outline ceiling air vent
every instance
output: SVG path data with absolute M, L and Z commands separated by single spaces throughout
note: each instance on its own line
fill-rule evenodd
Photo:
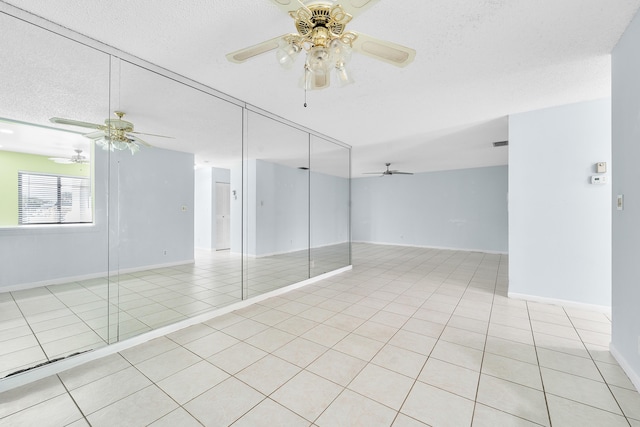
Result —
M 493 146 L 495 147 L 499 147 L 508 146 L 508 141 L 499 141 L 497 142 L 493 142 Z

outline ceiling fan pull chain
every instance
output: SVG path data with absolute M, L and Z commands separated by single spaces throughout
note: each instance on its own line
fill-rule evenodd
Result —
M 306 66 L 305 64 L 304 81 L 304 107 L 307 108 L 307 82 L 308 74 L 306 71 Z

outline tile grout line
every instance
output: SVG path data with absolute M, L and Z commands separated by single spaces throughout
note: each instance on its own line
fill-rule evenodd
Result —
M 542 373 L 542 368 L 539 357 L 538 352 L 538 347 L 536 343 L 536 340 L 532 321 L 529 306 L 529 302 L 525 300 L 525 305 L 526 305 L 529 323 L 531 331 L 531 335 L 533 342 L 534 350 L 536 355 L 536 359 L 538 366 L 538 370 L 540 377 L 541 384 L 547 412 L 547 417 L 549 421 L 549 426 L 553 427 L 553 423 L 551 417 L 545 384 L 544 379 Z
M 89 426 L 91 427 L 91 424 L 87 417 L 87 416 L 77 402 L 64 382 L 60 377 L 59 374 L 54 375 L 57 377 L 61 384 L 64 388 L 66 392 L 69 396 L 80 413 Z
M 17 301 L 16 301 L 12 291 L 8 293 L 11 295 L 13 301 L 20 313 L 25 322 L 31 331 L 32 334 L 37 343 L 41 350 L 45 358 L 45 362 L 49 362 L 51 360 L 44 349 L 40 340 L 37 336 L 33 329 L 31 324 L 25 315 Z M 18 369 L 19 372 L 23 369 Z M 31 369 L 30 367 L 25 369 Z M 6 376 L 2 378 L 6 378 Z M 16 350 L 19 351 L 21 350 Z
M 486 348 L 486 339 L 482 359 L 481 368 L 478 381 L 478 385 L 474 402 L 474 417 L 475 415 L 475 408 L 477 405 L 477 399 L 479 391 L 479 386 L 482 374 L 482 368 L 487 351 Z M 489 406 L 490 407 L 495 410 L 513 417 L 538 425 L 541 425 L 536 422 L 518 415 L 505 411 L 505 410 Z M 488 332 L 491 326 L 491 317 L 493 314 L 493 309 L 495 305 L 495 297 L 498 290 L 497 286 L 498 282 L 498 278 L 496 275 L 496 283 L 492 299 L 492 305 L 487 332 L 486 338 L 490 336 Z M 483 374 L 507 382 L 529 388 L 533 388 L 508 379 L 505 379 L 491 374 Z M 509 356 L 498 355 L 497 353 L 487 352 L 492 354 L 512 360 L 520 361 Z M 512 341 L 506 338 L 495 337 L 507 341 Z M 502 256 L 501 254 L 498 269 L 502 261 Z M 533 366 L 533 364 L 526 362 L 522 362 L 529 364 Z
M 496 278 L 494 282 L 493 293 L 490 312 L 486 330 L 485 335 L 483 350 L 478 377 L 476 388 L 476 392 L 474 397 L 472 417 L 471 418 L 471 426 L 475 418 L 477 405 L 478 405 L 478 396 L 480 388 L 480 384 L 482 377 L 482 370 L 486 353 L 486 349 L 489 331 L 491 324 L 491 319 L 493 314 L 493 310 L 495 302 L 495 295 L 497 290 L 499 269 L 500 269 L 501 258 L 498 264 L 496 274 Z
M 470 279 L 465 288 L 465 292 L 460 296 L 446 323 L 437 338 L 435 343 L 424 362 L 421 368 L 417 374 L 411 386 L 397 412 L 392 424 L 396 421 L 397 417 L 401 413 L 401 410 L 405 404 L 409 396 L 418 382 L 418 378 L 422 373 L 432 354 L 434 350 L 441 338 L 448 324 L 453 316 L 461 301 L 462 297 L 469 287 Z M 424 306 L 429 299 L 441 288 L 446 281 L 455 272 L 455 268 L 452 272 L 447 275 L 447 277 L 442 280 L 439 285 L 431 294 L 420 307 Z M 456 251 L 451 251 L 455 253 L 452 253 L 447 259 L 447 260 L 454 256 Z M 477 271 L 478 266 L 474 271 L 474 276 Z M 432 386 L 441 390 L 443 390 L 438 387 Z M 448 392 L 446 389 L 442 391 Z M 403 415 L 408 416 L 404 412 Z
M 321 412 L 315 419 L 311 421 L 315 426 L 315 423 L 322 415 L 344 392 L 344 391 L 348 389 L 348 385 L 352 383 L 355 378 L 372 362 L 370 361 L 364 361 L 362 362 L 366 362 L 364 366 L 359 370 L 349 382 L 348 384 L 343 386 L 343 385 L 333 382 L 333 381 L 318 375 L 321 378 L 322 378 L 339 386 L 343 388 L 342 389 L 336 396 Z M 322 355 L 326 354 L 329 350 L 333 350 L 340 353 L 344 354 L 348 356 L 355 357 L 334 348 L 337 344 L 345 339 L 354 333 L 355 332 L 351 331 L 343 338 L 335 344 L 332 346 L 327 348 L 323 353 L 318 356 L 311 362 L 305 367 L 301 369 L 298 373 L 281 385 L 275 390 L 266 397 L 270 398 L 271 395 L 281 388 L 290 381 L 304 371 L 311 373 L 309 374 L 317 375 L 312 372 L 306 370 L 308 369 L 305 369 L 322 356 Z M 396 412 L 396 418 L 400 410 L 396 410 L 382 403 L 368 397 L 356 391 L 349 389 L 349 391 L 350 391 L 371 400 Z M 342 313 L 345 310 L 343 310 L 339 312 L 335 312 L 334 315 L 322 322 L 315 322 L 319 324 L 317 325 L 321 325 L 323 324 L 328 320 L 338 314 Z M 378 354 L 381 349 L 384 348 L 384 345 L 387 345 L 389 341 L 393 338 L 394 334 L 384 342 L 384 344 L 382 348 L 375 353 Z M 372 315 L 368 317 L 365 321 L 365 322 L 370 320 L 375 314 Z M 381 289 L 386 285 L 384 284 L 378 286 L 377 289 Z M 282 360 L 284 360 L 271 352 L 270 354 Z M 250 385 L 245 383 L 245 382 L 238 378 L 236 378 L 237 380 L 241 381 L 247 385 L 247 386 L 251 387 Z M 412 316 L 408 316 L 410 317 L 405 321 L 405 325 L 407 323 Z M 383 311 L 383 308 L 379 308 L 377 312 Z M 297 313 L 299 314 L 292 315 L 292 317 L 297 316 L 301 313 Z M 336 295 L 336 296 L 342 294 L 340 293 L 344 293 L 344 291 L 337 294 Z M 298 335 L 298 338 L 302 338 L 302 335 Z M 292 409 L 286 408 L 291 411 L 295 413 L 295 411 L 290 410 Z M 385 307 L 391 303 L 391 301 L 389 301 L 389 302 Z M 380 324 L 384 326 L 388 326 L 381 323 Z M 370 358 L 372 359 L 376 356 L 375 355 Z M 357 304 L 355 303 L 351 303 L 351 305 Z M 288 364 L 292 362 L 289 362 L 285 360 Z M 374 321 L 374 323 L 380 323 L 375 321 Z M 290 300 L 293 301 L 297 301 L 297 299 L 295 300 Z M 361 300 L 365 298 L 367 297 L 363 297 Z M 315 306 L 311 306 L 313 307 L 317 307 L 317 305 Z M 402 328 L 398 328 L 398 332 L 400 329 Z M 303 415 L 299 414 L 297 414 L 301 416 Z M 356 334 L 354 335 L 358 335 L 360 334 Z M 252 344 L 246 343 L 250 345 Z M 346 332 L 348 331 L 343 331 Z M 253 362 L 256 363 L 258 362 Z M 395 421 L 395 416 L 394 419 Z M 235 374 L 234 377 L 235 378 Z
M 593 363 L 610 393 L 628 424 L 631 426 L 631 422 L 619 402 L 617 398 L 613 392 L 609 383 L 606 379 L 596 361 L 586 345 L 582 337 L 579 333 L 570 315 L 566 312 L 566 308 L 562 307 L 563 311 L 569 320 L 576 333 L 577 334 L 590 359 Z M 579 402 L 583 404 L 587 403 Z M 600 407 L 595 409 L 601 409 Z
M 398 410 L 392 408 L 385 404 L 362 394 L 357 391 L 349 389 L 348 387 L 369 364 L 372 363 L 373 358 L 381 351 L 398 332 L 403 327 L 399 327 L 394 334 L 389 337 L 384 343 L 382 347 L 373 355 L 369 361 L 365 361 L 366 363 L 353 377 L 346 385 L 342 386 L 343 389 L 332 401 L 316 418 L 312 423 L 314 425 L 319 419 L 322 415 L 338 398 L 340 396 L 347 390 L 357 394 L 367 399 L 369 399 L 385 407 L 390 409 L 395 412 L 394 420 L 393 418 L 392 423 L 393 425 L 403 405 L 406 398 L 410 392 L 413 387 L 413 384 L 412 386 L 407 394 L 407 395 L 400 406 Z M 379 323 L 380 325 L 387 326 L 391 326 L 370 320 L 373 317 L 381 311 L 383 311 L 384 307 L 387 307 L 392 301 L 389 301 L 385 306 L 377 310 L 377 312 L 368 317 L 365 321 L 371 321 L 375 323 Z M 343 340 L 354 333 L 355 329 L 354 331 L 352 331 L 336 344 L 336 345 Z M 385 286 L 392 281 L 388 282 L 389 283 L 379 285 L 376 290 L 386 287 Z M 335 345 L 329 349 L 345 354 L 339 350 L 334 349 Z M 404 325 L 414 316 L 408 316 L 408 319 L 402 324 Z M 389 272 L 389 269 L 385 270 Z M 346 354 L 349 356 L 354 357 L 353 356 Z M 393 301 L 398 298 L 396 297 Z M 359 335 L 358 333 L 354 335 Z M 350 304 L 354 305 L 355 303 Z M 365 297 L 361 299 L 365 299 Z M 367 338 L 369 337 L 364 337 Z M 426 364 L 426 359 L 425 362 Z
M 122 357 L 139 373 L 151 382 L 151 384 L 115 401 L 104 407 L 98 410 L 103 409 L 129 397 L 134 394 L 153 386 L 154 386 L 175 403 L 180 408 L 181 408 L 191 415 L 195 420 L 202 425 L 199 419 L 192 415 L 184 406 L 179 403 L 169 394 L 162 389 L 155 381 L 150 378 L 143 372 L 133 363 L 128 360 L 125 356 L 119 355 Z M 147 424 L 151 424 L 157 421 L 176 410 L 177 408 L 155 419 Z M 141 363 L 149 360 L 173 350 L 173 349 L 159 354 L 149 358 L 143 360 L 137 363 Z M 180 372 L 200 362 L 197 362 L 184 368 L 179 371 Z M 196 354 L 192 352 L 195 356 L 199 357 L 203 361 L 208 362 L 203 358 Z M 180 347 L 175 347 L 177 348 L 181 347 L 188 351 L 191 351 L 181 345 L 176 343 Z M 209 389 L 200 394 L 202 394 L 211 389 Z M 168 378 L 172 375 L 170 375 L 165 378 Z M 198 394 L 194 399 L 199 396 Z M 227 379 L 220 382 L 226 381 Z
M 104 338 L 92 327 L 82 318 L 68 305 L 62 300 L 58 296 L 58 295 L 49 289 L 49 285 L 44 287 L 61 303 L 83 324 L 88 327 L 91 331 L 103 341 L 105 345 L 109 344 L 108 340 Z M 71 350 L 73 353 L 77 351 L 85 351 L 79 349 L 77 350 Z M 108 308 L 109 301 L 105 300 Z M 109 327 L 107 323 L 107 331 Z M 76 282 L 70 282 L 73 283 L 78 283 Z M 69 338 L 68 336 L 64 338 Z M 84 288 L 84 286 L 80 285 L 81 286 Z M 107 321 L 108 324 L 108 318 Z
M 455 315 L 456 317 L 456 311 L 459 307 L 468 308 L 466 305 L 461 305 L 463 301 L 468 302 L 473 302 L 471 298 L 464 299 L 465 295 L 469 295 L 471 297 L 475 292 L 475 290 L 486 290 L 481 282 L 473 282 L 473 279 L 483 267 L 483 263 L 482 261 L 477 264 L 474 272 L 472 278 L 468 280 L 467 284 L 463 293 L 459 296 L 454 309 L 450 312 L 448 319 L 430 351 L 420 369 L 413 382 L 413 384 L 409 390 L 398 410 L 395 410 L 394 422 L 397 420 L 403 405 L 405 404 L 407 398 L 416 384 L 419 376 L 425 368 L 426 364 L 430 358 L 437 343 L 442 341 L 441 339 L 444 332 L 447 327 L 465 330 L 466 331 L 473 331 L 473 328 L 467 328 L 460 326 L 449 325 Z M 394 282 L 398 281 L 400 288 L 405 288 L 399 293 L 393 299 L 386 301 L 386 305 L 379 309 L 374 313 L 379 313 L 391 304 L 393 304 L 396 300 L 410 291 L 416 289 L 415 287 L 418 281 L 413 281 L 413 278 L 407 275 L 406 280 L 401 279 L 402 275 L 397 275 L 391 279 L 392 274 L 388 280 L 386 279 L 382 282 L 376 281 L 375 286 L 369 287 L 359 285 L 370 279 L 377 277 L 373 275 L 370 277 L 359 277 L 358 284 L 350 282 L 349 283 L 352 289 L 355 287 L 362 288 L 362 290 L 368 289 L 373 292 L 376 291 L 385 291 L 387 287 L 392 286 Z M 503 261 L 501 255 L 498 267 L 496 278 L 494 281 L 493 292 L 491 299 L 491 306 L 487 328 L 487 332 L 485 333 L 485 337 L 479 375 L 478 385 L 477 385 L 473 408 L 473 413 L 470 421 L 473 422 L 475 414 L 476 407 L 478 403 L 477 399 L 479 388 L 480 378 L 482 374 L 482 367 L 485 359 L 487 346 L 488 332 L 491 326 L 491 320 L 494 315 L 498 316 L 499 312 L 496 306 L 496 301 L 500 298 L 496 294 L 498 291 L 498 283 L 501 279 L 500 274 L 500 266 Z M 445 289 L 453 291 L 455 289 L 449 287 L 446 281 L 457 273 L 465 273 L 467 272 L 460 269 L 464 262 L 459 260 L 455 267 L 447 266 L 445 270 L 450 270 L 448 275 L 444 280 L 436 279 L 440 282 L 436 286 L 435 290 L 430 290 L 430 293 L 428 297 L 424 299 L 420 306 L 415 310 L 412 315 L 408 316 L 408 319 L 404 321 L 403 326 L 413 318 L 417 311 L 424 307 L 425 304 L 435 295 L 438 290 L 443 290 Z M 236 423 L 255 408 L 258 405 L 262 404 L 265 400 L 269 399 L 273 400 L 270 396 L 302 372 L 304 371 L 319 358 L 330 350 L 333 350 L 337 352 L 343 353 L 342 351 L 335 349 L 336 345 L 349 337 L 353 335 L 360 335 L 355 333 L 355 329 L 350 331 L 342 330 L 348 333 L 335 344 L 325 350 L 318 356 L 314 360 L 310 362 L 291 378 L 277 388 L 272 393 L 261 400 L 254 406 L 250 408 L 231 423 Z M 533 320 L 532 314 L 535 314 L 532 306 L 530 307 L 529 303 L 526 303 L 527 317 L 531 333 L 533 336 L 533 345 L 536 352 L 536 360 L 538 365 L 538 369 L 543 389 L 543 394 L 545 397 L 545 402 L 550 424 L 551 423 L 549 407 L 549 403 L 547 400 L 547 393 L 544 387 L 544 381 L 542 381 L 542 377 L 540 361 L 533 328 Z M 332 401 L 324 407 L 323 411 L 318 416 L 315 421 L 317 421 L 320 417 L 344 392 L 344 391 L 353 381 L 359 374 L 364 369 L 371 364 L 379 366 L 372 361 L 376 356 L 374 356 L 364 362 L 366 362 L 364 366 L 351 380 L 346 386 L 338 385 L 343 388 Z M 409 259 L 405 258 L 404 253 L 393 259 L 397 262 L 404 268 L 413 270 L 420 267 L 418 266 L 426 263 L 416 264 L 411 263 L 417 257 L 413 256 Z M 593 355 L 589 352 L 590 359 L 594 363 L 605 383 L 611 392 L 610 384 L 605 379 L 603 374 L 595 360 Z M 402 327 L 394 327 L 396 330 L 393 335 L 384 342 L 381 348 L 376 351 L 376 355 L 387 345 L 390 345 L 389 342 L 402 328 Z M 344 314 L 344 311 L 348 308 L 344 308 L 343 310 L 333 313 L 329 319 L 326 319 L 322 322 L 316 322 L 318 325 L 323 324 L 330 319 L 337 316 L 339 314 Z M 357 394 L 373 401 L 387 408 L 393 409 L 386 405 L 378 402 L 378 400 L 369 398 L 358 392 L 351 390 L 349 390 Z M 272 351 L 267 351 L 267 355 L 272 355 L 288 362 L 289 363 L 293 363 L 273 353 L 278 350 L 276 348 Z M 349 293 L 349 290 L 345 290 L 345 286 L 339 286 L 339 292 L 335 295 L 339 295 L 345 293 Z M 178 407 L 183 409 L 191 416 L 200 423 L 200 421 L 183 407 L 183 405 L 178 405 Z M 574 330 L 577 332 L 577 329 L 570 316 L 566 313 L 566 309 L 563 307 L 565 310 L 565 315 L 567 315 L 572 324 Z M 189 351 L 184 345 L 177 342 L 170 338 L 167 338 L 179 346 Z M 296 413 L 296 412 L 283 405 L 276 401 L 274 402 L 289 411 Z M 362 301 L 362 299 L 356 302 L 344 301 L 352 306 Z M 204 358 L 198 356 L 200 360 L 207 362 L 217 367 L 216 365 Z M 388 267 L 384 270 L 390 273 L 395 271 L 394 267 L 388 268 Z M 423 273 L 423 277 L 433 272 L 436 268 L 431 268 L 428 273 Z M 265 324 L 267 328 L 279 329 L 274 325 Z M 372 314 L 363 321 L 368 322 L 376 314 Z M 78 406 L 74 399 L 74 403 L 86 420 L 86 417 L 82 411 Z M 156 382 L 152 381 L 150 382 L 164 392 L 162 393 L 168 394 L 160 388 Z M 298 316 L 299 314 L 286 313 L 290 315 L 289 319 Z M 515 417 L 519 416 L 503 411 L 493 408 L 499 411 Z M 62 384 L 69 395 L 72 395 L 64 383 Z M 304 339 L 300 334 L 292 334 L 295 335 L 295 339 L 299 338 Z M 245 341 L 251 337 L 239 341 L 249 345 L 254 346 Z M 627 422 L 630 423 L 629 418 L 621 411 Z M 459 396 L 461 396 L 456 393 L 444 389 L 440 389 Z M 305 296 L 299 296 L 295 299 L 290 300 L 292 301 L 296 301 Z M 327 289 L 331 287 L 332 283 L 322 287 Z M 242 382 L 231 373 L 228 378 L 232 377 Z M 243 320 L 248 319 L 253 320 L 253 317 L 243 317 Z M 580 337 L 582 344 L 586 347 L 585 343 L 581 336 Z M 358 293 L 354 293 L 354 295 L 362 296 L 364 294 Z M 219 330 L 215 328 L 212 328 L 212 333 Z M 328 381 L 332 381 L 325 378 L 321 375 L 318 376 Z M 413 417 L 403 414 L 403 416 L 414 419 Z M 245 384 L 252 389 L 255 390 L 253 387 L 243 382 Z M 269 310 L 274 310 L 277 308 L 269 307 Z M 263 393 L 258 391 L 259 395 L 265 396 Z M 389 369 L 393 372 L 404 375 L 391 369 Z M 483 260 L 488 256 L 483 254 Z M 482 279 L 482 273 L 477 279 Z M 459 286 L 459 284 L 450 284 L 453 286 Z M 278 348 L 281 348 L 289 343 L 286 343 Z M 386 261 L 385 266 L 389 265 L 390 263 Z M 453 278 L 458 282 L 459 282 L 459 278 Z M 300 368 L 300 366 L 294 363 L 292 364 Z M 141 371 L 137 371 L 147 378 Z M 616 399 L 617 403 L 621 410 L 620 404 Z M 187 367 L 182 369 L 178 372 L 189 368 Z M 440 260 L 438 264 L 442 264 L 442 260 Z M 170 412 L 159 418 L 161 418 L 172 412 Z M 474 315 L 470 312 L 465 314 Z M 463 315 L 457 315 L 460 316 L 467 318 Z M 318 304 L 311 306 L 314 307 L 318 305 Z M 434 275 L 434 279 L 438 278 Z M 441 294 L 445 296 L 449 294 Z M 563 373 L 567 371 L 559 371 Z M 450 255 L 447 259 L 451 258 Z M 57 378 L 61 381 L 60 377 Z M 334 297 L 330 297 L 329 300 Z M 482 301 L 480 298 L 478 301 Z M 361 319 L 361 317 L 355 316 Z M 261 347 L 255 347 L 259 349 Z M 211 391 L 211 388 L 207 389 Z M 521 419 L 525 418 L 519 417 Z M 432 257 L 428 259 L 434 258 Z

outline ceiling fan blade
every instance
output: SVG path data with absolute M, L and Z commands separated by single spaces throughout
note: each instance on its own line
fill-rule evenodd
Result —
M 175 137 L 168 136 L 155 134 L 140 132 L 135 131 L 127 132 L 127 134 L 145 135 L 150 136 L 165 138 L 175 139 Z
M 290 12 L 297 10 L 302 7 L 305 7 L 300 0 L 271 0 L 271 2 L 277 6 L 282 10 L 288 14 Z
M 371 172 L 369 173 L 362 173 L 365 174 L 375 174 L 375 175 L 383 173 L 384 172 Z
M 413 175 L 413 173 L 402 172 L 396 171 L 392 171 L 393 176 L 394 175 L 398 174 L 409 175 Z
M 90 133 L 86 134 L 84 134 L 81 136 L 94 140 L 102 138 L 106 135 L 105 134 L 103 131 L 99 131 Z
M 50 119 L 50 122 L 58 124 L 71 125 L 76 126 L 96 129 L 100 129 L 104 128 L 104 125 L 96 124 L 85 122 L 69 119 L 54 117 Z
M 72 160 L 68 158 L 61 158 L 53 157 L 48 159 L 59 164 L 70 164 L 74 163 L 73 160 Z
M 357 37 L 353 43 L 353 49 L 363 54 L 399 67 L 404 67 L 411 63 L 414 59 L 416 54 L 415 50 L 404 46 L 387 41 L 377 39 L 368 35 L 356 32 Z
M 345 12 L 355 17 L 379 1 L 380 0 L 341 0 L 337 3 L 341 5 Z
M 285 34 L 249 47 L 227 54 L 226 57 L 230 62 L 239 63 L 245 62 L 247 60 L 264 53 L 277 49 L 279 46 L 279 41 L 290 34 Z
M 127 137 L 134 141 L 134 142 L 138 143 L 147 147 L 153 147 L 153 146 L 145 141 L 134 135 L 130 135 L 130 133 L 127 133 Z

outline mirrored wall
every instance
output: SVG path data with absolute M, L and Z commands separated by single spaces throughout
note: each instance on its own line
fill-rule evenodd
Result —
M 350 265 L 350 148 L 209 89 L 77 36 L 37 26 L 37 19 L 16 19 L 11 8 L 3 5 L 0 9 L 3 59 L 0 63 L 0 369 L 0 380 L 49 362 L 125 340 Z

